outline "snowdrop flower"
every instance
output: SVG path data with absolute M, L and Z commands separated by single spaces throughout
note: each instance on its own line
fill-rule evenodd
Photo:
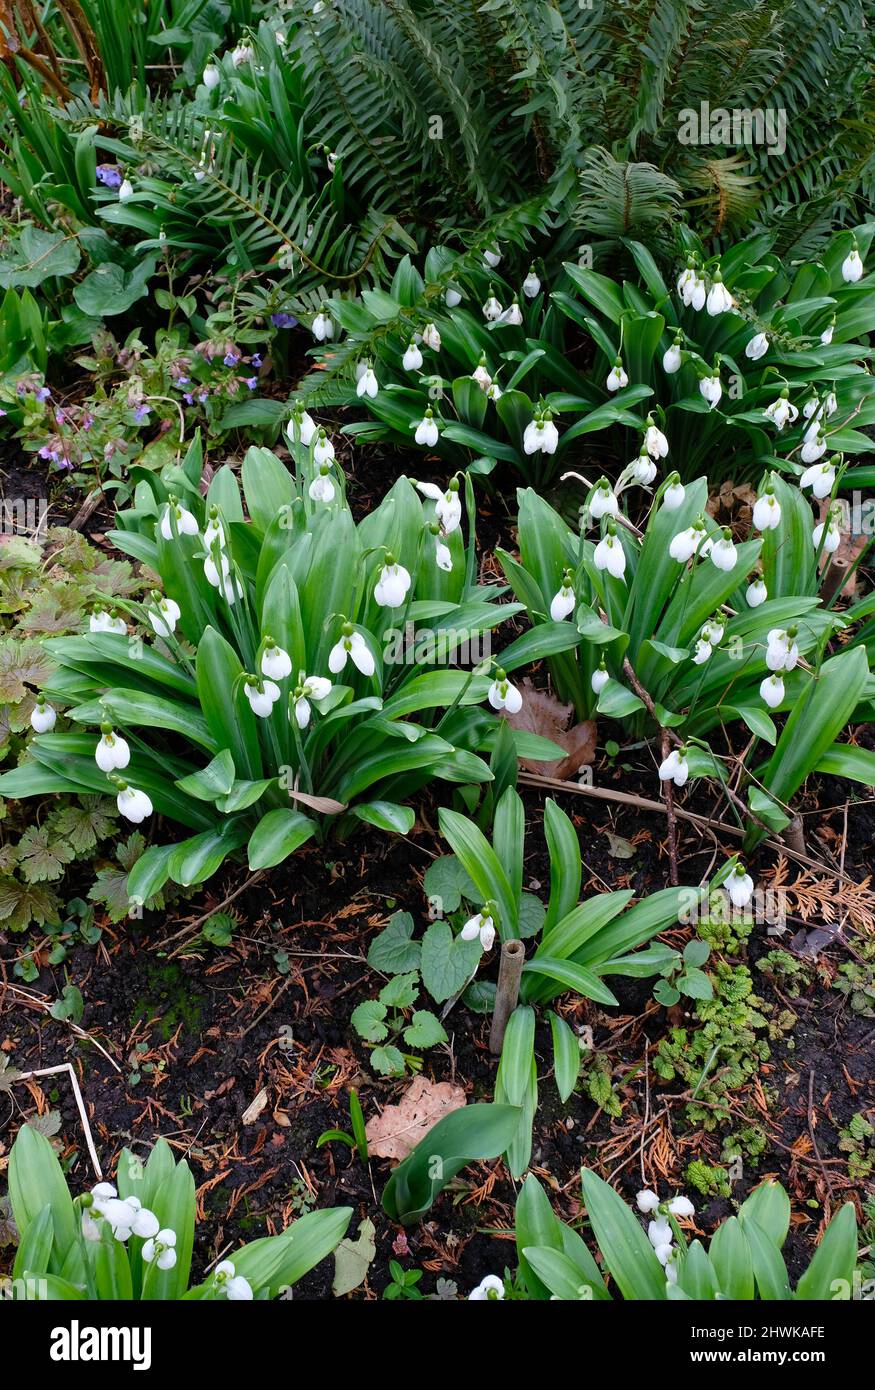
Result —
M 643 447 L 641 454 L 629 465 L 633 481 L 643 486 L 650 486 L 656 477 L 657 473 L 657 466 Z
M 117 1197 L 117 1190 L 115 1186 L 108 1182 L 100 1182 L 93 1187 L 91 1191 L 91 1196 L 94 1207 L 101 1213 L 106 1202 Z
M 520 326 L 523 322 L 523 315 L 517 299 L 515 297 L 511 304 L 500 316 L 500 322 L 507 325 L 514 326 Z
M 193 514 L 171 497 L 170 501 L 163 514 L 160 525 L 160 531 L 162 538 L 166 541 L 171 541 L 174 537 L 172 521 L 176 523 L 176 531 L 178 535 L 197 535 L 199 530 L 197 521 Z
M 604 687 L 608 682 L 610 677 L 602 657 L 599 667 L 593 673 L 591 679 L 591 688 L 596 695 L 599 695 Z
M 830 494 L 834 486 L 836 474 L 836 466 L 839 456 L 834 454 L 826 463 L 815 463 L 804 471 L 800 478 L 799 483 L 801 490 L 811 487 L 813 496 L 821 501 Z
M 835 316 L 824 331 L 820 334 L 820 341 L 822 345 L 829 345 L 832 343 L 835 327 Z
M 664 781 L 671 781 L 679 787 L 685 784 L 689 776 L 689 769 L 685 747 L 678 749 L 673 749 L 661 763 L 658 772 L 659 780 Z
M 330 464 L 335 458 L 335 452 L 334 447 L 324 428 L 320 428 L 317 435 L 313 453 L 314 462 L 320 467 L 325 464 Z
M 450 573 L 452 570 L 452 557 L 449 548 L 436 530 L 435 535 L 435 561 L 438 568 L 445 572 Z
M 772 674 L 764 679 L 760 685 L 760 693 L 761 697 L 769 708 L 776 708 L 783 702 L 785 693 L 783 679 L 777 674 Z
M 116 800 L 119 813 L 136 825 L 153 814 L 153 803 L 147 794 L 141 790 L 133 788 L 122 782 L 120 783 Z
M 334 325 L 331 318 L 323 307 L 316 316 L 312 323 L 311 329 L 314 339 L 318 342 L 324 342 L 333 338 L 334 334 Z
M 864 267 L 855 241 L 851 250 L 843 262 L 841 268 L 842 279 L 847 283 L 856 283 L 861 279 L 864 273 Z
M 143 1207 L 139 1200 L 133 1196 L 126 1199 L 111 1198 L 101 1203 L 100 1212 L 111 1228 L 114 1236 L 117 1240 L 124 1242 L 133 1234 L 145 1238 L 151 1238 L 158 1234 L 159 1224 L 157 1217 L 149 1210 Z
M 497 267 L 501 260 L 501 254 L 496 244 L 491 248 L 486 249 L 483 254 L 484 264 L 491 268 Z
M 419 348 L 415 342 L 411 341 L 402 358 L 402 366 L 404 370 L 410 372 L 419 370 L 422 366 L 423 362 L 422 354 Z
M 308 412 L 302 411 L 299 406 L 286 426 L 286 433 L 291 443 L 298 441 L 305 447 L 309 447 L 317 432 L 317 426 Z
M 522 708 L 522 697 L 518 689 L 509 682 L 502 668 L 496 668 L 495 677 L 487 693 L 487 697 L 490 704 L 494 709 L 499 710 L 505 709 L 509 714 L 516 714 Z
M 698 312 L 706 305 L 706 282 L 694 269 L 690 276 L 685 282 L 681 295 L 684 305 Z
M 238 68 L 253 58 L 253 50 L 251 46 L 242 43 L 237 45 L 231 54 L 232 64 Z
M 455 288 L 450 287 L 445 290 L 444 299 L 445 303 L 448 308 L 457 307 L 462 299 L 461 293 Z
M 803 443 L 800 452 L 800 461 L 806 464 L 812 464 L 822 457 L 827 448 L 827 439 L 819 429 L 815 437 L 806 439 Z
M 177 1256 L 175 1248 L 177 1238 L 174 1230 L 167 1228 L 158 1231 L 156 1235 L 146 1240 L 142 1248 L 142 1257 L 145 1262 L 151 1264 L 154 1259 L 158 1268 L 162 1270 L 172 1269 L 177 1264 Z
M 662 496 L 662 506 L 669 511 L 675 511 L 683 504 L 686 495 L 685 490 L 680 481 L 678 472 L 674 472 L 670 476 Z
M 217 541 L 220 549 L 225 549 L 225 537 L 223 528 L 217 508 L 213 506 L 210 510 L 203 538 L 206 550 L 211 550 Z
M 770 671 L 791 670 L 796 666 L 799 657 L 798 646 L 796 642 L 796 628 L 792 627 L 786 630 L 776 629 L 770 630 L 767 638 L 766 663 Z
M 495 940 L 496 930 L 493 918 L 487 903 L 482 911 L 469 919 L 462 928 L 460 934 L 461 939 L 467 941 L 479 938 L 484 951 L 490 950 Z
M 696 641 L 695 650 L 692 659 L 694 664 L 701 665 L 711 658 L 713 649 L 711 643 L 706 639 L 701 637 Z
M 433 417 L 432 410 L 428 408 L 424 416 L 416 425 L 414 437 L 417 444 L 432 447 L 437 444 L 439 435 L 438 427 Z
M 108 773 L 125 768 L 130 762 L 130 749 L 126 740 L 116 734 L 110 724 L 101 724 L 102 735 L 95 750 L 95 760 L 99 768 L 104 772 Z
M 722 615 L 718 613 L 708 620 L 703 626 L 699 635 L 713 647 L 718 646 L 723 638 L 725 627 L 725 621 Z
M 336 152 L 330 151 L 326 155 L 326 165 L 329 173 L 333 174 L 336 170 L 338 159 Z
M 274 642 L 270 636 L 265 636 L 260 665 L 262 675 L 272 681 L 278 681 L 289 677 L 293 668 L 291 658 L 287 652 Z
M 832 390 L 825 396 L 824 405 L 827 417 L 831 417 L 838 410 L 838 404 L 836 395 Z
M 610 392 L 615 392 L 626 387 L 629 381 L 628 376 L 623 367 L 622 359 L 618 356 L 606 380 L 606 387 Z
M 526 427 L 523 438 L 524 451 L 528 456 L 539 451 L 545 454 L 554 454 L 558 444 L 558 432 L 549 414 L 536 416 Z
M 125 619 L 119 614 L 114 615 L 102 608 L 93 610 L 89 618 L 89 631 L 93 633 L 112 633 L 122 635 L 127 633 L 127 625 Z
M 375 671 L 375 659 L 361 634 L 355 630 L 352 624 L 344 623 L 341 636 L 329 653 L 328 666 L 333 675 L 343 671 L 349 658 L 358 671 L 367 677 L 373 676 Z
M 689 286 L 696 280 L 697 276 L 694 257 L 691 255 L 688 259 L 686 267 L 681 273 L 677 281 L 676 287 L 679 295 L 683 298 L 686 304 L 686 292 Z
M 693 1203 L 685 1196 L 679 1195 L 668 1202 L 667 1206 L 670 1213 L 679 1219 L 690 1218 L 695 1214 L 695 1209 Z
M 460 526 L 462 509 L 458 481 L 454 478 L 445 492 L 436 485 L 430 483 L 416 482 L 415 487 L 427 498 L 435 502 L 435 514 L 445 533 L 450 534 Z
M 668 442 L 664 433 L 654 424 L 652 415 L 648 415 L 646 425 L 643 447 L 653 460 L 666 457 L 669 450 Z
M 231 576 L 230 562 L 224 553 L 220 553 L 218 564 L 212 553 L 206 556 L 204 560 L 204 575 L 211 587 L 221 590 L 225 589 L 232 581 Z
M 504 1299 L 505 1293 L 503 1280 L 494 1275 L 487 1275 L 475 1289 L 468 1295 L 468 1301 L 500 1301 Z
M 372 399 L 376 397 L 379 388 L 376 376 L 370 364 L 368 363 L 357 382 L 356 391 L 357 396 L 361 398 L 366 395 Z
M 673 1230 L 667 1219 L 662 1215 L 648 1222 L 647 1234 L 651 1244 L 656 1251 L 660 1246 L 671 1245 L 673 1238 Z
M 551 601 L 550 610 L 550 616 L 553 621 L 561 621 L 568 617 L 574 610 L 576 603 L 576 598 L 572 584 L 572 574 L 570 569 L 565 569 L 563 576 L 562 585 Z
M 686 563 L 697 551 L 705 535 L 704 523 L 699 518 L 694 524 L 675 535 L 670 543 L 669 550 L 670 556 L 680 563 Z
M 712 409 L 716 407 L 722 396 L 723 389 L 720 380 L 719 371 L 715 370 L 712 374 L 703 378 L 699 382 L 699 392 L 709 403 Z
M 805 419 L 809 420 L 817 413 L 818 419 L 821 413 L 821 406 L 818 397 L 815 395 L 806 400 L 803 406 L 802 412 Z
M 834 553 L 838 548 L 841 542 L 841 535 L 840 514 L 831 509 L 826 522 L 822 522 L 813 529 L 813 542 L 815 549 L 819 549 L 823 541 L 823 551 L 828 554 Z
M 522 287 L 523 291 L 527 298 L 532 299 L 536 297 L 541 288 L 541 282 L 535 271 L 534 266 L 531 266 Z
M 34 731 L 39 734 L 50 732 L 55 726 L 57 715 L 55 709 L 46 702 L 44 697 L 40 694 L 30 716 L 30 724 Z
M 778 528 L 781 518 L 781 508 L 774 494 L 773 484 L 769 483 L 763 494 L 759 496 L 752 509 L 752 519 L 754 527 L 760 531 Z
M 674 374 L 680 370 L 682 363 L 682 357 L 680 344 L 677 338 L 665 353 L 662 360 L 663 370 L 668 374 Z
M 411 585 L 411 576 L 406 569 L 395 561 L 394 556 L 387 552 L 374 593 L 375 602 L 381 607 L 394 608 L 400 607 L 404 602 Z
M 592 519 L 598 521 L 604 516 L 617 516 L 619 512 L 619 505 L 618 500 L 607 478 L 603 476 L 596 486 L 589 500 L 589 511 Z
M 124 202 L 130 199 L 133 195 L 134 191 L 133 186 L 129 179 L 125 178 L 121 183 L 118 190 L 118 201 Z
M 160 637 L 166 637 L 173 633 L 181 616 L 181 610 L 178 604 L 173 600 L 154 592 L 151 597 L 156 608 L 147 610 L 147 616 L 155 634 Z
M 622 544 L 614 531 L 609 531 L 595 547 L 594 562 L 599 571 L 606 571 L 615 578 L 622 578 L 626 568 L 626 557 Z
M 325 677 L 308 676 L 301 672 L 298 683 L 293 695 L 295 717 L 298 727 L 302 730 L 309 725 L 311 714 L 310 700 L 320 701 L 326 698 L 332 688 L 332 682 Z
M 734 300 L 724 284 L 718 268 L 707 296 L 706 305 L 708 316 L 717 316 L 732 309 Z
M 202 78 L 203 85 L 209 90 L 214 89 L 219 83 L 221 79 L 221 72 L 219 68 L 216 64 L 211 62 L 207 64 L 203 71 Z
M 643 1189 L 636 1194 L 636 1204 L 640 1212 L 644 1214 L 651 1214 L 656 1211 L 660 1204 L 659 1198 L 655 1192 L 650 1189 Z
M 767 600 L 768 596 L 767 588 L 764 581 L 761 577 L 757 577 L 748 586 L 746 592 L 746 601 L 749 607 L 754 608 L 759 606 Z
M 787 423 L 793 424 L 798 417 L 799 411 L 789 400 L 789 390 L 784 388 L 779 397 L 764 409 L 764 415 L 771 419 L 778 431 L 782 431 Z
M 482 312 L 487 321 L 493 322 L 499 319 L 503 311 L 500 303 L 491 291 L 490 286 L 490 293 L 482 308 Z
M 754 890 L 754 883 L 752 878 L 747 872 L 743 864 L 739 863 L 728 877 L 726 885 L 732 903 L 739 908 L 745 908 L 752 899 Z M 692 1216 L 692 1209 L 688 1214 Z
M 747 344 L 745 348 L 745 354 L 748 359 L 755 361 L 763 357 L 770 347 L 768 336 L 763 332 L 759 332 Z
M 669 1242 L 662 1242 L 654 1246 L 654 1252 L 660 1263 L 665 1267 L 668 1279 L 668 1270 L 672 1262 L 672 1258 L 675 1253 L 673 1245 Z
M 271 716 L 274 703 L 281 697 L 280 687 L 271 680 L 265 679 L 259 681 L 256 677 L 252 677 L 250 681 L 244 683 L 244 692 L 254 715 L 263 718 Z
M 308 494 L 312 501 L 328 504 L 335 498 L 335 488 L 330 473 L 330 465 L 322 464 L 318 473 L 309 484 Z
M 218 1291 L 225 1294 L 229 1301 L 249 1301 L 253 1299 L 253 1292 L 251 1286 L 244 1277 L 235 1275 L 235 1265 L 229 1260 L 224 1260 L 217 1265 L 214 1274 L 214 1280 Z
M 493 402 L 497 402 L 503 394 L 499 385 L 495 382 L 491 382 L 485 391 L 485 394 L 488 399 Z
M 441 346 L 441 336 L 434 323 L 431 322 L 426 325 L 422 331 L 422 341 L 431 349 L 436 352 L 440 350 Z
M 484 356 L 483 355 L 472 373 L 472 377 L 483 390 L 486 391 L 492 386 L 492 379 L 487 369 Z

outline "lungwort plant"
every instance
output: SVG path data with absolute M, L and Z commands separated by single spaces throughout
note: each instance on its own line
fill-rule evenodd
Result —
M 155 812 L 191 834 L 150 848 L 130 874 L 129 895 L 142 904 L 169 879 L 185 886 L 201 882 L 244 846 L 252 870 L 277 865 L 312 836 L 321 840 L 335 821 L 343 834 L 359 821 L 406 834 L 415 817 L 401 802 L 434 777 L 465 784 L 491 781 L 492 773 L 478 754 L 488 751 L 500 727 L 492 714 L 476 707 L 488 698 L 495 709 L 519 697 L 506 678 L 515 666 L 575 643 L 576 634 L 563 623 L 521 636 L 502 656 L 503 668 L 492 671 L 488 634 L 519 606 L 496 604 L 501 587 L 476 583 L 470 482 L 463 482 L 470 526 L 467 544 L 462 539 L 462 502 L 457 479 L 445 489 L 400 478 L 381 504 L 356 526 L 329 438 L 305 416 L 293 422 L 296 477 L 268 450 L 250 449 L 241 467 L 248 521 L 236 477 L 226 465 L 215 474 L 204 499 L 199 490 L 202 466 L 198 440 L 181 464 L 135 476 L 135 507 L 121 514 L 112 541 L 161 577 L 163 588 L 141 603 L 125 600 L 93 612 L 86 636 L 50 639 L 46 646 L 55 667 L 30 718 L 36 732 L 27 760 L 0 780 L 6 796 L 114 791 L 120 814 L 139 824 Z M 517 734 L 532 756 L 556 755 L 552 742 Z M 62 705 L 71 727 L 56 727 Z
M 302 1217 L 279 1235 L 255 1240 L 216 1264 L 203 1282 L 189 1287 L 195 1231 L 196 1199 L 194 1180 L 186 1161 L 176 1161 L 167 1142 L 159 1138 L 145 1163 L 125 1148 L 119 1158 L 115 1184 L 101 1181 L 91 1191 L 72 1197 L 58 1159 L 47 1139 L 26 1123 L 19 1131 L 9 1159 L 9 1195 L 20 1239 L 10 1280 L 4 1282 L 3 1293 L 15 1300 L 65 1301 L 248 1300 L 273 1298 L 293 1285 L 334 1250 L 345 1234 L 353 1209 L 346 1207 L 324 1209 Z

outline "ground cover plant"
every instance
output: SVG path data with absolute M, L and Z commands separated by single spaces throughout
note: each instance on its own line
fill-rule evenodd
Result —
M 758 1326 L 791 1304 L 872 1299 L 875 671 L 871 16 L 855 0 L 684 5 L 328 0 L 163 0 L 120 8 L 97 0 L 0 1 L 0 1293 L 11 1302 L 76 1305 L 53 1359 L 85 1359 L 83 1336 L 121 1321 L 102 1303 L 262 1302 L 328 1305 L 416 1301 L 597 1302 L 628 1356 L 695 1335 L 690 1303 L 756 1302 Z M 175 1334 L 179 1360 L 202 1374 L 224 1340 Z M 627 1335 L 630 1301 L 655 1305 L 646 1337 Z

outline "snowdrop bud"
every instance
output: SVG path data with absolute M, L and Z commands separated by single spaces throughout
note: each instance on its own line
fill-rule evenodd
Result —
M 422 367 L 423 361 L 422 353 L 416 343 L 412 341 L 405 352 L 402 361 L 402 366 L 404 370 L 410 372 L 419 370 Z
M 827 417 L 830 417 L 835 414 L 838 408 L 838 404 L 836 394 L 830 390 L 827 394 L 824 401 L 824 406 Z
M 391 554 L 387 552 L 374 593 L 375 602 L 381 607 L 396 608 L 403 604 L 411 584 L 411 576 L 405 568 L 396 562 Z
M 317 432 L 317 427 L 309 413 L 297 407 L 286 427 L 286 435 L 291 443 L 299 442 L 305 447 L 309 447 Z
M 485 250 L 483 256 L 485 265 L 491 268 L 497 267 L 501 260 L 501 254 L 497 245 Z
M 89 617 L 89 631 L 93 633 L 112 633 L 123 635 L 127 633 L 127 625 L 125 619 L 114 611 L 111 613 L 102 608 L 96 608 Z
M 450 287 L 445 290 L 444 299 L 445 303 L 448 308 L 457 307 L 462 299 L 461 293 L 455 288 Z
M 777 674 L 768 675 L 761 683 L 760 688 L 761 697 L 769 708 L 777 708 L 782 702 L 785 694 L 783 679 Z
M 120 185 L 118 191 L 118 201 L 124 202 L 130 199 L 133 195 L 134 191 L 133 186 L 129 180 L 125 178 Z
M 760 359 L 768 351 L 769 345 L 769 339 L 765 333 L 761 332 L 753 337 L 747 344 L 745 348 L 745 355 L 751 360 L 755 361 Z
M 728 573 L 734 568 L 737 562 L 738 554 L 728 527 L 723 530 L 722 536 L 713 543 L 710 549 L 710 558 L 717 568 Z
M 221 79 L 221 73 L 219 67 L 214 63 L 210 63 L 203 69 L 202 79 L 204 86 L 209 90 L 214 89 L 219 83 Z
M 429 408 L 422 419 L 416 424 L 414 437 L 416 443 L 428 447 L 433 447 L 437 444 L 439 435 L 438 427 Z
M 378 392 L 378 382 L 375 374 L 369 362 L 357 381 L 356 392 L 357 396 L 361 398 L 366 395 L 370 398 L 375 398 Z
M 136 825 L 153 814 L 153 805 L 148 795 L 144 792 L 131 787 L 121 782 L 116 800 L 119 813 Z
M 40 694 L 30 716 L 30 724 L 34 731 L 39 734 L 50 732 L 55 726 L 57 716 L 54 708 L 45 702 L 45 698 Z
M 835 316 L 834 316 L 825 330 L 820 334 L 820 341 L 822 345 L 829 345 L 832 343 L 835 329 Z
M 593 673 L 591 679 L 591 686 L 594 693 L 598 696 L 609 680 L 610 676 L 607 670 L 604 661 L 603 657 L 599 666 Z
M 432 350 L 438 352 L 441 347 L 441 336 L 434 323 L 430 322 L 424 328 L 422 332 L 422 341 Z
M 739 863 L 728 877 L 726 885 L 732 903 L 739 908 L 745 908 L 753 897 L 754 887 L 753 880 L 746 870 L 743 864 Z M 688 1214 L 692 1215 L 692 1209 Z
M 527 298 L 532 299 L 536 297 L 541 288 L 541 282 L 535 271 L 534 266 L 531 266 L 522 287 L 523 291 Z
M 680 344 L 676 340 L 665 353 L 662 360 L 663 370 L 668 374 L 675 374 L 680 370 L 682 363 L 682 356 Z
M 715 272 L 715 278 L 707 295 L 706 308 L 709 316 L 717 316 L 733 308 L 733 301 L 732 297 L 724 285 L 718 268 Z
M 746 592 L 746 601 L 749 607 L 754 608 L 759 606 L 767 600 L 768 596 L 767 588 L 762 578 L 758 577 L 748 585 Z
M 558 431 L 553 423 L 549 413 L 537 416 L 526 427 L 523 438 L 524 451 L 528 456 L 539 451 L 546 454 L 554 454 L 558 444 Z
M 638 1210 L 644 1214 L 651 1214 L 659 1207 L 659 1198 L 655 1192 L 650 1189 L 643 1189 L 636 1194 L 636 1203 Z
M 649 487 L 655 479 L 658 471 L 656 465 L 652 460 L 644 447 L 638 458 L 632 461 L 629 467 L 632 480 L 643 487 Z
M 550 610 L 550 616 L 553 621 L 561 621 L 568 617 L 573 612 L 576 605 L 576 599 L 572 584 L 572 572 L 566 568 L 563 577 L 562 585 L 551 601 Z
M 226 544 L 223 526 L 216 506 L 211 506 L 203 538 L 205 548 L 211 551 L 216 541 L 220 549 L 224 549 Z
M 475 1289 L 468 1295 L 468 1301 L 502 1301 L 505 1295 L 504 1282 L 498 1276 L 487 1275 Z
M 670 474 L 661 500 L 663 507 L 670 511 L 677 510 L 683 504 L 686 495 L 684 487 L 680 482 L 679 476 L 677 472 Z
M 474 370 L 472 377 L 485 392 L 492 386 L 492 379 L 487 369 L 484 354 L 481 358 Z
M 324 307 L 316 316 L 312 323 L 311 329 L 314 339 L 318 342 L 324 342 L 333 338 L 334 334 L 334 323 Z
M 800 461 L 806 464 L 810 464 L 821 458 L 827 449 L 827 442 L 826 438 L 819 428 L 812 438 L 808 438 L 803 442 L 800 452 Z
M 828 554 L 832 554 L 838 549 L 841 542 L 841 534 L 840 523 L 835 513 L 831 512 L 827 522 L 822 522 L 813 529 L 813 545 L 816 550 L 820 548 L 823 542 L 823 551 Z
M 244 693 L 254 714 L 259 717 L 264 718 L 271 716 L 274 703 L 280 698 L 281 692 L 279 686 L 272 681 L 265 679 L 260 682 L 254 675 L 251 680 L 244 683 Z
M 604 516 L 617 516 L 619 512 L 619 503 L 609 481 L 606 477 L 602 477 L 594 489 L 589 501 L 589 511 L 592 519 L 598 521 Z
M 317 435 L 313 450 L 313 460 L 320 467 L 324 464 L 330 464 L 335 458 L 335 452 L 334 447 L 324 428 L 320 428 Z
M 712 374 L 703 378 L 699 382 L 699 392 L 708 402 L 712 409 L 716 407 L 722 396 L 722 386 L 719 376 L 719 371 L 715 370 Z
M 718 613 L 706 622 L 701 629 L 701 636 L 704 640 L 708 641 L 711 646 L 718 646 L 723 638 L 725 627 L 725 621 L 722 615 Z
M 490 285 L 490 293 L 482 308 L 483 315 L 488 321 L 493 322 L 499 319 L 502 313 L 502 307 L 500 303 L 492 292 L 492 288 Z
M 329 670 L 335 675 L 345 668 L 348 659 L 350 659 L 361 674 L 371 678 L 375 671 L 375 659 L 361 634 L 355 630 L 351 623 L 345 623 L 341 632 L 341 636 L 329 653 L 328 662 Z
M 648 415 L 644 440 L 644 448 L 653 460 L 666 457 L 670 448 L 666 436 L 654 423 L 652 415 Z
M 856 283 L 861 279 L 864 273 L 864 267 L 855 241 L 853 247 L 843 262 L 841 268 L 842 279 L 847 283 Z
M 148 619 L 156 635 L 160 637 L 166 637 L 175 631 L 176 626 L 181 617 L 181 609 L 176 602 L 161 595 L 156 591 L 151 596 L 155 609 L 150 608 L 147 612 Z
M 693 1216 L 695 1212 L 694 1204 L 685 1196 L 677 1196 L 669 1201 L 668 1205 L 668 1209 L 670 1213 L 680 1219 L 689 1218 Z
M 242 66 L 253 58 L 253 48 L 247 44 L 239 43 L 231 53 L 232 64 L 236 67 Z
M 781 518 L 781 508 L 774 494 L 773 484 L 769 483 L 764 492 L 756 501 L 752 510 L 752 519 L 754 527 L 761 531 L 778 528 Z
M 264 646 L 261 659 L 261 671 L 262 675 L 272 681 L 278 681 L 291 676 L 292 666 L 291 656 L 268 636 L 264 639 Z
M 518 689 L 509 682 L 502 668 L 496 668 L 495 677 L 487 693 L 487 697 L 490 704 L 496 710 L 505 710 L 510 714 L 516 714 L 522 708 L 522 697 Z
M 613 393 L 628 386 L 628 376 L 623 367 L 622 358 L 618 356 L 615 360 L 614 364 L 606 380 L 606 388 Z
M 661 781 L 671 781 L 678 786 L 683 786 L 689 778 L 689 768 L 686 756 L 686 749 L 682 747 L 671 751 L 659 766 L 658 775 Z
M 799 654 L 796 640 L 796 628 L 792 627 L 786 630 L 776 629 L 770 630 L 767 638 L 766 663 L 770 671 L 793 670 L 798 661 Z
M 110 724 L 101 725 L 102 734 L 95 751 L 95 760 L 99 768 L 106 773 L 125 768 L 130 762 L 130 749 L 127 741 L 115 734 Z
M 613 528 L 613 522 L 608 522 L 609 531 L 596 546 L 594 554 L 594 563 L 599 570 L 606 571 L 615 578 L 622 578 L 626 568 L 626 556 L 621 542 Z
M 706 638 L 700 637 L 696 642 L 695 650 L 692 659 L 695 664 L 702 665 L 711 658 L 713 648 L 710 642 Z
M 830 495 L 834 486 L 836 475 L 836 461 L 839 456 L 834 456 L 825 463 L 815 463 L 804 471 L 799 480 L 800 488 L 805 489 L 811 487 L 813 496 L 820 500 Z

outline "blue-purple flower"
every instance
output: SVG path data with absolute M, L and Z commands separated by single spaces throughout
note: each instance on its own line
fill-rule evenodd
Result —
M 101 164 L 96 167 L 96 175 L 98 182 L 109 188 L 116 189 L 121 186 L 123 178 L 122 172 L 117 165 L 109 164 Z
M 271 322 L 274 327 L 282 329 L 290 329 L 298 325 L 298 320 L 292 315 L 283 311 L 271 314 Z

